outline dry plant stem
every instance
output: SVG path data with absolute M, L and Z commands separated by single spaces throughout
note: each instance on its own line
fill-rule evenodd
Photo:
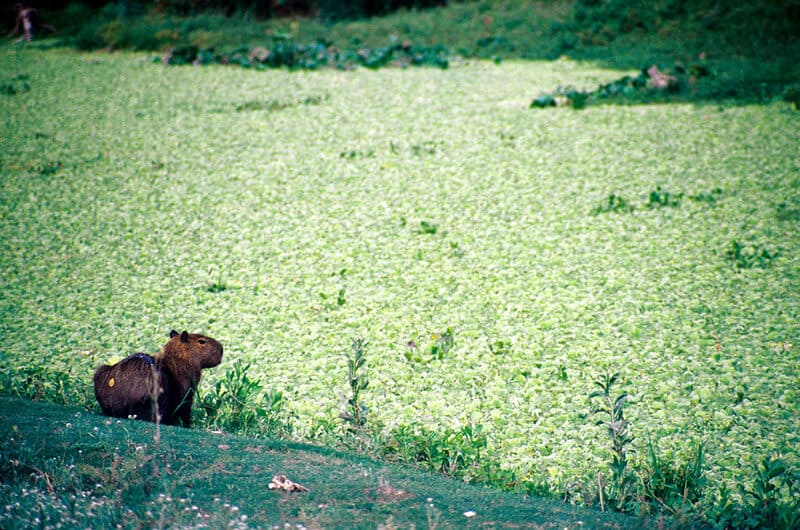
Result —
M 605 511 L 604 504 L 604 500 L 603 489 L 601 479 L 601 475 L 599 472 L 596 476 L 598 489 L 599 498 L 601 510 L 603 512 Z
M 151 370 L 154 384 L 152 385 L 153 391 L 152 398 L 155 410 L 155 421 L 156 427 L 154 437 L 154 444 L 157 448 L 160 442 L 161 411 L 160 412 L 158 402 L 159 382 L 159 378 L 155 366 L 151 366 Z

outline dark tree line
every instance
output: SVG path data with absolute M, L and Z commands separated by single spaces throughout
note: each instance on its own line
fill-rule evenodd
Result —
M 417 9 L 446 5 L 447 0 L 138 0 L 117 0 L 113 2 L 106 0 L 79 0 L 83 5 L 92 10 L 100 9 L 111 3 L 118 5 L 123 12 L 139 13 L 151 9 L 173 14 L 184 15 L 210 11 L 221 12 L 229 16 L 238 13 L 249 13 L 261 18 L 299 15 L 303 16 L 314 15 L 330 19 L 362 18 L 383 15 L 402 8 Z M 76 0 L 30 0 L 25 4 L 47 11 L 60 11 Z M 1 1 L 3 13 L 10 16 L 14 9 L 14 2 Z

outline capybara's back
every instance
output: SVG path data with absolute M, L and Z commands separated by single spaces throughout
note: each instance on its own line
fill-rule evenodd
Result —
M 148 421 L 155 421 L 155 399 L 157 399 L 158 373 L 154 358 L 146 354 L 140 353 L 128 357 L 111 366 L 105 365 L 99 367 L 94 376 L 95 397 L 106 415 L 123 418 L 134 417 Z

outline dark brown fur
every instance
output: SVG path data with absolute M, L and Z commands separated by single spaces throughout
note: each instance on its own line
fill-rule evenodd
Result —
M 170 334 L 170 339 L 155 356 L 140 353 L 128 357 L 112 366 L 104 365 L 99 367 L 94 376 L 95 395 L 104 413 L 109 416 L 127 418 L 133 416 L 139 419 L 173 425 L 189 426 L 191 422 L 191 410 L 195 389 L 200 380 L 201 370 L 219 365 L 222 358 L 223 349 L 221 344 L 214 339 L 199 334 L 179 333 L 173 330 Z

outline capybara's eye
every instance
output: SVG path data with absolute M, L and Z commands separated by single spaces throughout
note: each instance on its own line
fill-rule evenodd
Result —
M 199 339 L 198 342 L 202 345 L 206 343 L 206 340 L 202 339 Z

